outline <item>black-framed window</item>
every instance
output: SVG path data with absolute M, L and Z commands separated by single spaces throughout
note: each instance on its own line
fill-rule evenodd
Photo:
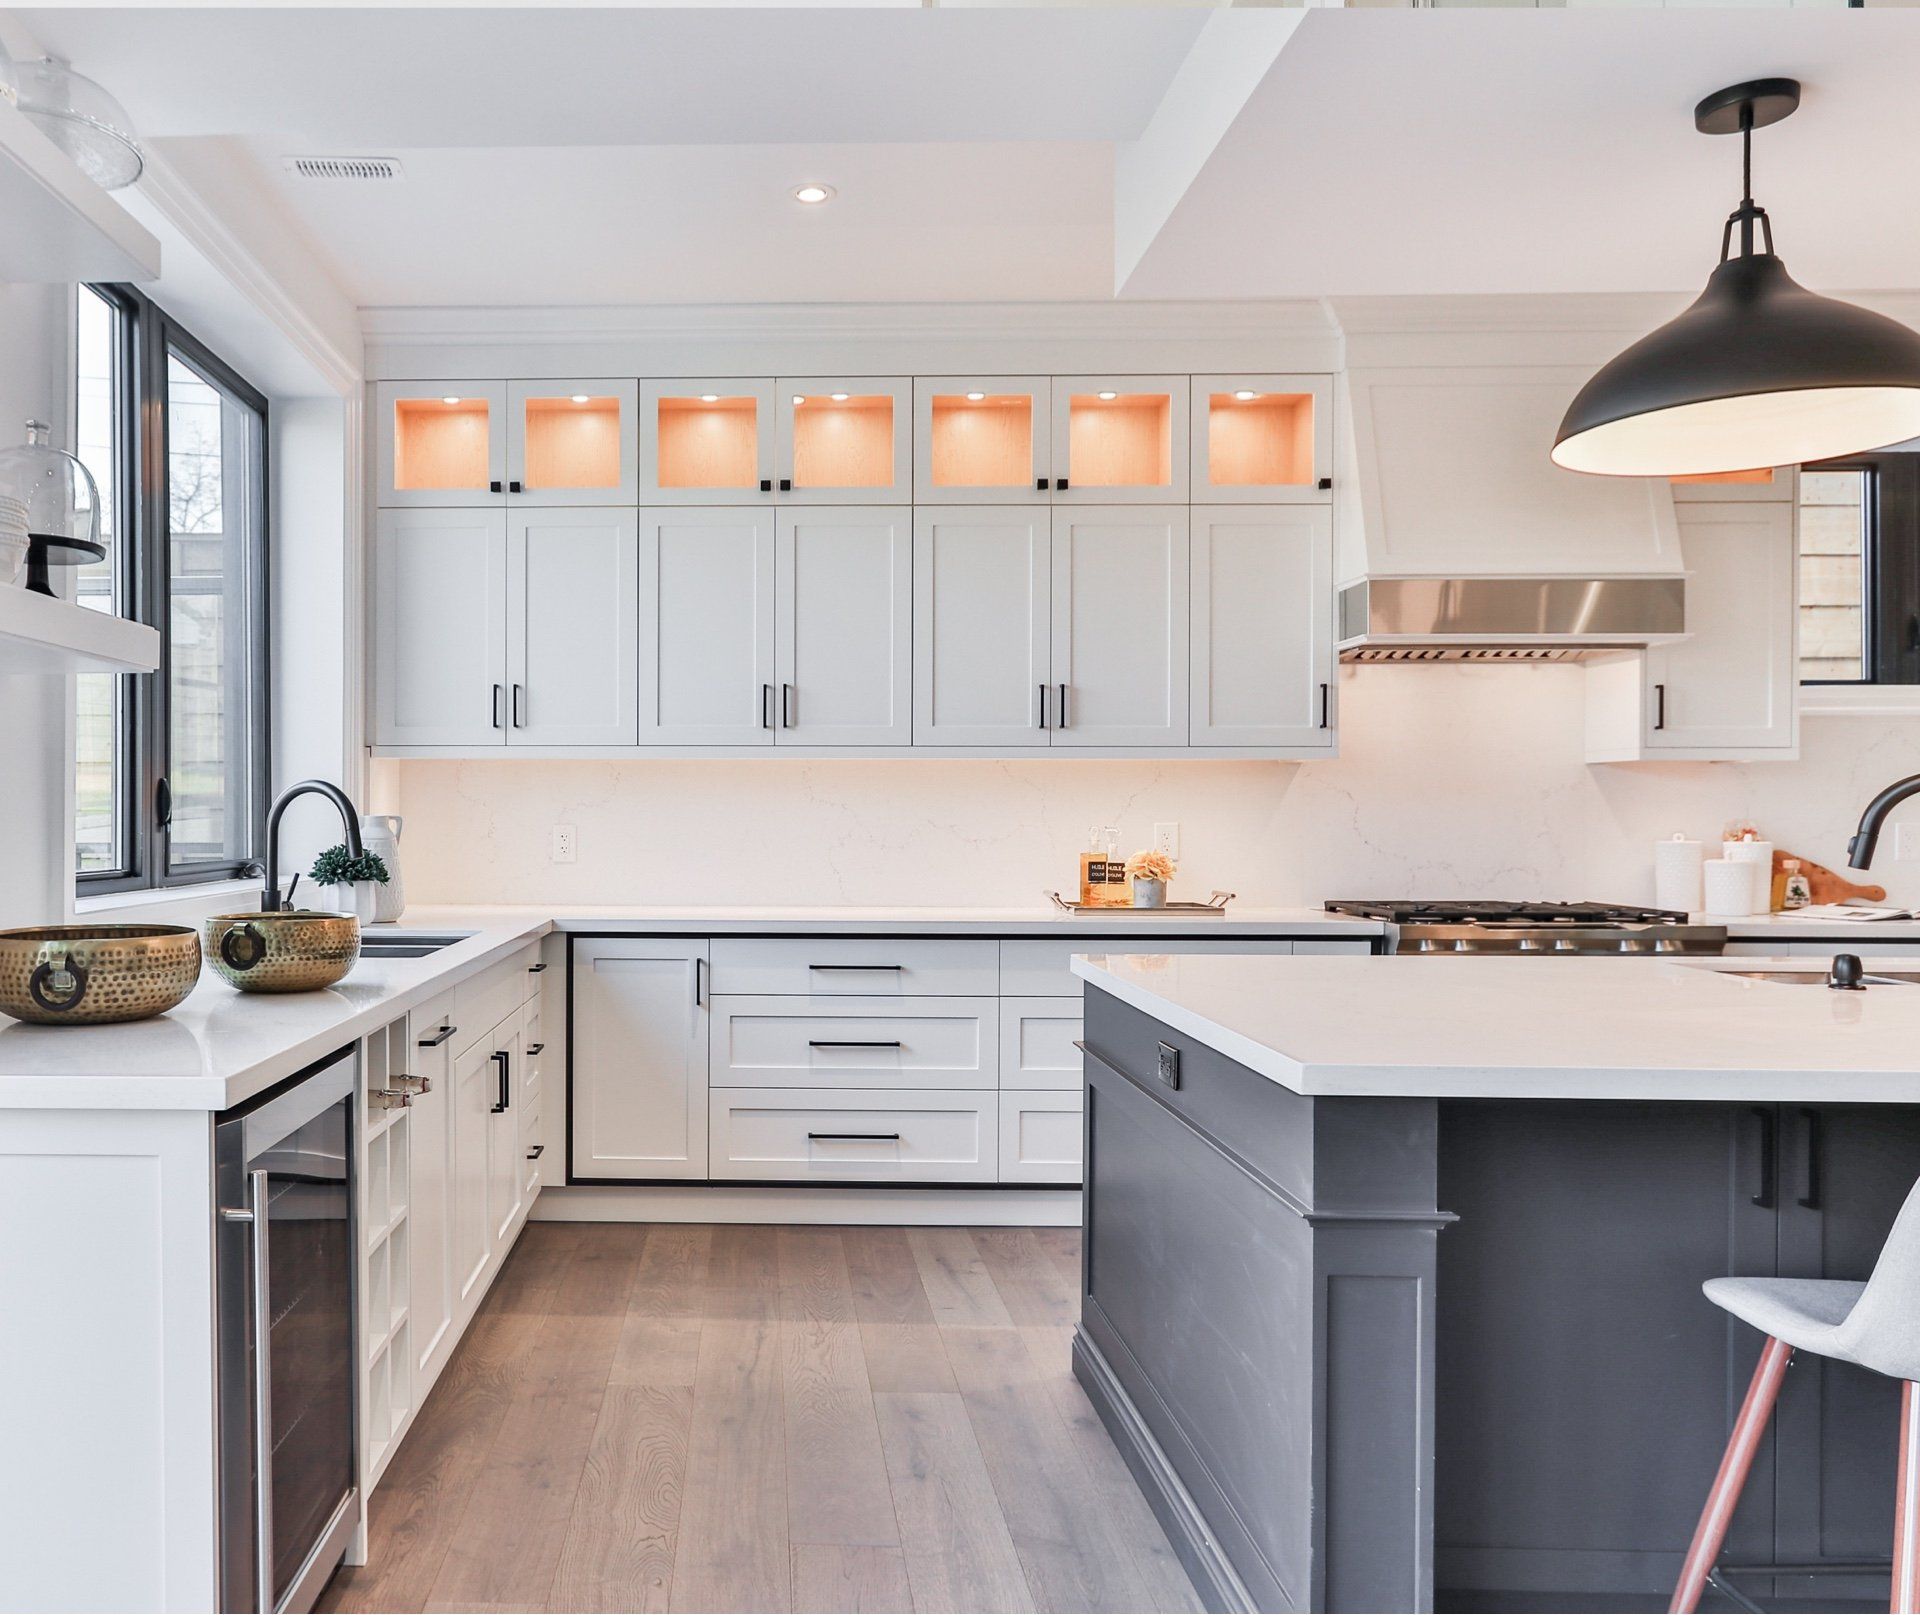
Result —
M 101 487 L 103 527 L 111 538 L 108 559 L 80 570 L 78 599 L 155 625 L 161 634 L 162 667 L 152 675 L 87 675 L 79 679 L 76 760 L 76 875 L 82 894 L 188 884 L 238 877 L 259 851 L 269 782 L 267 404 L 261 394 L 150 300 L 128 287 L 80 287 L 75 330 L 75 448 Z
M 1800 475 L 1798 522 L 1800 682 L 1822 685 L 1920 684 L 1920 453 L 1887 452 L 1804 467 Z

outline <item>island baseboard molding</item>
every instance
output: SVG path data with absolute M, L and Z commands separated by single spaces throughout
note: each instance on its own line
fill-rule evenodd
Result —
M 1198 1505 L 1096 1344 L 1076 1329 L 1072 1350 L 1075 1374 L 1160 1522 L 1207 1609 L 1240 1615 L 1261 1608 L 1220 1548 Z

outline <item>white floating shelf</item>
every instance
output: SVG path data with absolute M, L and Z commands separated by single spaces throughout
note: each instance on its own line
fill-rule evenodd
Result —
M 151 672 L 159 666 L 160 636 L 154 628 L 30 591 L 17 585 L 0 585 L 0 673 L 60 674 L 84 672 Z
M 0 221 L 0 283 L 29 283 L 150 281 L 160 273 L 160 243 L 88 176 L 11 103 L 0 99 Z

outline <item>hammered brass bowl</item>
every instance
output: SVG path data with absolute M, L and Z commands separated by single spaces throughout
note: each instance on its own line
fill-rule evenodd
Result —
M 187 997 L 199 979 L 202 955 L 198 934 L 190 927 L 130 924 L 23 928 L 0 932 L 0 1010 L 19 1020 L 49 1025 L 98 1024 L 139 1020 L 165 1013 Z
M 205 920 L 206 956 L 221 977 L 239 990 L 253 992 L 301 992 L 329 987 L 345 976 L 356 961 L 360 950 L 360 925 L 354 916 L 321 911 L 291 910 L 218 915 Z

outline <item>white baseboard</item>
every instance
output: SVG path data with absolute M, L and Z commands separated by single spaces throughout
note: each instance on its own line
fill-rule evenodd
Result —
M 542 1189 L 531 1211 L 533 1220 L 872 1225 L 1079 1226 L 1082 1198 L 1078 1190 L 821 1189 L 813 1188 L 689 1186 L 685 1187 L 556 1186 Z

